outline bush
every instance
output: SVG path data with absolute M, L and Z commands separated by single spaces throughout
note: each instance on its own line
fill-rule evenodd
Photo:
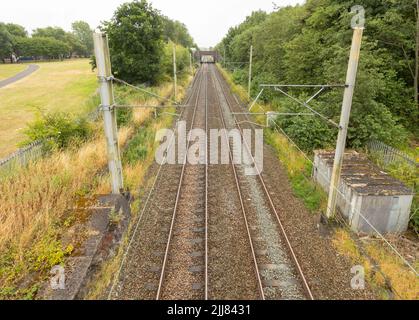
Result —
M 60 150 L 69 147 L 78 147 L 92 135 L 92 129 L 91 125 L 85 117 L 75 117 L 61 112 L 56 113 L 51 113 L 43 114 L 32 123 L 30 123 L 24 133 L 27 135 L 28 139 L 22 143 L 24 146 L 39 140 L 44 142 L 45 147 L 49 150 L 57 149 Z

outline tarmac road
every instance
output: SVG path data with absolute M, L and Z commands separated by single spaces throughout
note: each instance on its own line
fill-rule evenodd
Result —
M 28 76 L 33 73 L 39 69 L 39 66 L 34 64 L 30 64 L 25 70 L 19 73 L 14 76 L 1 81 L 0 82 L 0 88 L 4 87 L 8 85 L 18 81 Z

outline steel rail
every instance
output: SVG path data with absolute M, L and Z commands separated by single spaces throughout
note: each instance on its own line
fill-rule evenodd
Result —
M 263 87 L 282 87 L 301 88 L 343 88 L 348 86 L 345 84 L 338 84 L 312 85 L 304 85 L 286 84 L 261 84 L 258 86 Z
M 115 287 L 127 258 L 129 252 L 142 220 L 148 207 L 150 199 L 161 176 L 163 164 L 167 158 L 167 155 L 165 155 L 163 163 L 159 165 L 159 168 L 147 197 L 145 203 L 136 223 L 135 228 L 131 237 L 130 238 L 128 245 L 125 251 L 119 267 L 106 300 L 110 300 L 113 293 L 115 289 Z M 191 91 L 186 100 L 186 103 L 189 103 L 190 99 L 191 101 L 194 93 L 193 89 L 198 78 L 201 79 L 201 74 L 198 72 L 196 77 L 193 80 L 190 86 Z M 174 138 L 173 136 L 169 144 L 170 148 L 174 141 Z M 184 113 L 185 109 L 183 109 L 180 115 L 180 118 Z
M 207 137 L 207 141 L 205 165 L 205 300 L 208 300 L 208 183 L 209 155 L 209 145 L 208 141 L 209 137 L 208 118 L 208 74 L 206 74 L 205 98 L 205 129 Z M 206 71 L 208 72 L 208 67 Z
M 172 239 L 174 226 L 177 214 L 177 211 L 181 193 L 186 168 L 187 164 L 187 156 L 190 142 L 188 138 L 183 164 L 176 195 L 175 205 L 173 210 L 171 223 L 167 242 L 161 271 L 157 293 L 156 300 L 160 300 L 165 276 L 171 241 Z M 194 128 L 197 110 L 199 103 L 199 99 L 202 88 L 203 79 L 200 79 L 199 85 L 195 102 L 194 106 L 195 105 L 191 122 L 190 131 Z M 207 292 L 207 288 L 205 288 L 205 292 Z
M 191 107 L 193 106 L 187 105 L 133 105 L 119 104 L 115 104 L 115 108 L 137 108 L 152 109 L 150 108 L 157 109 L 158 109 L 177 108 L 179 108 L 178 109 Z
M 255 251 L 251 235 L 248 221 L 241 190 L 238 176 L 237 171 L 234 164 L 232 151 L 229 143 L 229 150 L 230 164 L 234 175 L 236 186 L 237 191 L 244 220 L 249 242 L 254 265 L 255 274 L 257 279 L 259 292 L 261 299 L 265 301 L 265 294 L 264 294 L 262 282 Z M 221 105 L 221 98 L 220 93 L 215 84 L 214 79 L 213 73 L 211 71 L 211 78 L 214 85 L 214 88 L 219 101 L 218 105 L 219 109 L 220 117 L 224 129 L 227 129 Z M 225 137 L 228 142 L 228 136 L 225 130 Z M 224 92 L 225 91 L 221 91 L 225 98 L 228 102 Z M 223 89 L 220 83 L 221 90 Z
M 312 301 L 314 298 L 305 276 L 303 272 L 300 264 L 293 249 L 281 220 L 271 197 L 269 193 L 265 182 L 261 173 L 258 176 L 262 186 L 265 194 L 269 202 L 270 206 L 276 217 L 279 226 L 289 251 L 294 261 L 296 267 L 304 286 L 304 288 L 308 296 Z M 216 77 L 219 82 L 224 95 L 231 112 L 233 111 L 232 105 L 227 96 L 221 82 L 218 77 L 218 69 L 216 69 Z M 256 162 L 247 143 L 247 142 L 244 138 L 246 148 L 252 159 L 256 166 Z M 243 132 L 241 127 L 236 118 L 235 120 L 236 125 L 241 132 Z M 244 117 L 249 121 L 250 121 L 247 115 Z

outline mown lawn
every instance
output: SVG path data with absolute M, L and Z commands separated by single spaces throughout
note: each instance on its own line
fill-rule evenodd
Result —
M 18 143 L 25 139 L 23 132 L 27 123 L 33 120 L 37 113 L 41 111 L 59 111 L 75 113 L 85 112 L 89 99 L 95 92 L 97 85 L 95 73 L 91 71 L 91 67 L 88 59 L 82 59 L 61 62 L 39 63 L 40 69 L 28 77 L 6 87 L 0 89 L 0 117 L 3 121 L 0 122 L 0 159 L 18 148 Z M 2 70 L 4 66 L 0 66 L 0 77 L 7 72 Z M 18 65 L 21 67 L 26 68 L 26 65 Z
M 22 71 L 26 69 L 28 65 L 24 64 L 0 64 L 0 81 L 8 78 L 13 76 Z

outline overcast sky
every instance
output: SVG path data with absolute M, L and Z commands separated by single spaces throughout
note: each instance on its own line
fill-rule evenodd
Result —
M 204 47 L 214 46 L 221 40 L 231 26 L 237 25 L 254 10 L 262 9 L 266 11 L 273 11 L 273 2 L 280 6 L 305 2 L 301 0 L 151 0 L 153 6 L 169 17 L 185 23 L 198 45 Z M 72 21 L 83 20 L 89 23 L 92 28 L 97 27 L 101 21 L 110 19 L 116 8 L 128 0 L 4 0 L 0 6 L 0 22 L 12 22 L 22 25 L 30 32 L 37 27 L 58 26 L 70 31 Z

